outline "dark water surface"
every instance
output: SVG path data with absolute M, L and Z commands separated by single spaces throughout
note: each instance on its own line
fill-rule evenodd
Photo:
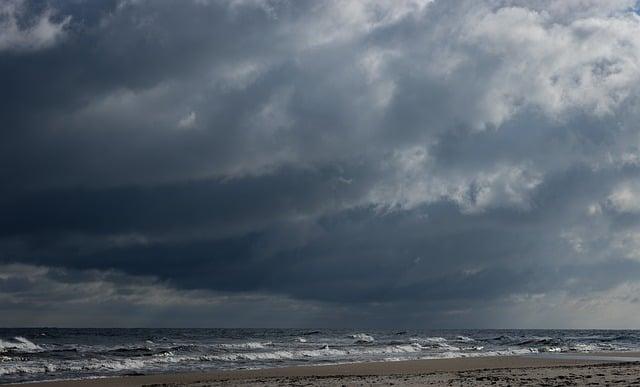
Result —
M 35 328 L 31 329 L 0 329 L 0 383 L 50 379 L 83 378 L 113 375 L 257 368 L 367 361 L 387 361 L 432 358 L 449 358 L 469 356 L 501 356 L 538 353 L 572 353 L 640 350 L 640 331 L 596 330 L 412 330 L 258 329 L 71 329 Z

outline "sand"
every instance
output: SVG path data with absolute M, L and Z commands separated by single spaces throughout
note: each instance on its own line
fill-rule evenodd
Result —
M 246 370 L 200 373 L 165 374 L 104 378 L 87 380 L 38 382 L 14 385 L 17 386 L 46 387 L 79 386 L 102 387 L 120 386 L 124 387 L 143 386 L 184 386 L 195 387 L 236 385 L 241 386 L 385 386 L 393 385 L 408 386 L 420 385 L 449 386 L 510 386 L 527 385 L 531 386 L 610 385 L 640 385 L 640 360 L 640 354 L 601 354 L 614 360 L 604 360 L 595 356 L 519 356 L 447 359 L 365 363 L 319 366 L 308 366 L 252 370 Z

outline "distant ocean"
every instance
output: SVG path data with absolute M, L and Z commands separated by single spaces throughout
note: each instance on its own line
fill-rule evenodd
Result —
M 0 329 L 0 383 L 55 379 L 86 378 L 115 375 L 259 368 L 353 362 L 484 356 L 501 356 L 547 352 L 575 352 L 640 350 L 640 331 L 592 330 L 405 330 L 261 329 Z

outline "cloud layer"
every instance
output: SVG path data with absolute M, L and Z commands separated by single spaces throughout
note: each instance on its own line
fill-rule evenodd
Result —
M 166 315 L 189 298 L 211 307 L 211 313 L 185 313 L 190 319 L 168 320 L 168 325 L 252 325 L 242 310 L 250 309 L 267 324 L 393 326 L 412 320 L 415 326 L 633 326 L 640 321 L 624 311 L 636 304 L 640 261 L 639 137 L 640 25 L 636 1 L 417 1 L 184 1 L 113 1 L 107 2 L 62 1 L 45 8 L 37 2 L 11 1 L 0 8 L 0 113 L 3 119 L 0 143 L 0 255 L 4 281 L 21 284 L 17 296 L 10 286 L 0 293 L 12 317 L 0 317 L 0 325 L 71 324 L 74 304 L 119 311 L 133 324 L 154 325 L 153 318 L 137 311 L 143 303 L 150 316 Z M 45 302 L 53 305 L 36 319 L 34 311 Z M 76 275 L 87 295 L 59 289 L 78 289 Z M 141 286 L 131 290 L 126 282 L 140 280 Z M 611 321 L 598 320 L 597 312 L 612 316 Z

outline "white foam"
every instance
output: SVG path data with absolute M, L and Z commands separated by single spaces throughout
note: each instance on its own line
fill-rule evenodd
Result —
M 151 357 L 128 359 L 98 359 L 94 358 L 70 361 L 17 363 L 7 356 L 2 359 L 8 361 L 0 363 L 0 375 L 36 373 L 69 372 L 117 372 L 140 369 L 166 369 L 167 364 L 175 364 L 183 362 L 196 363 L 211 361 L 217 361 L 226 363 L 245 362 L 249 365 L 259 367 L 267 366 L 261 362 L 280 361 L 291 361 L 311 359 L 321 359 L 325 362 L 355 362 L 373 359 L 384 361 L 391 361 L 411 359 L 453 358 L 466 357 L 500 356 L 519 355 L 539 352 L 539 348 L 513 348 L 505 350 L 479 352 L 462 352 L 456 349 L 446 350 L 448 344 L 439 341 L 441 352 L 434 352 L 434 346 L 424 346 L 416 342 L 412 343 L 395 345 L 375 345 L 348 347 L 333 347 L 326 345 L 320 348 L 304 350 L 292 348 L 267 351 L 258 351 L 222 353 L 203 355 L 185 355 L 177 356 L 171 352 L 164 352 Z
M 447 358 L 475 357 L 505 356 L 525 355 L 538 352 L 536 348 L 519 349 L 500 350 L 480 352 L 459 352 L 455 351 L 451 352 L 446 352 L 431 354 L 425 357 L 421 357 L 422 359 Z
M 122 359 L 120 360 L 105 360 L 95 361 L 92 363 L 86 365 L 82 368 L 89 370 L 103 370 L 118 371 L 143 368 L 148 362 L 142 360 L 132 359 Z
M 365 355 L 376 355 L 414 353 L 423 351 L 424 349 L 418 342 L 413 344 L 397 345 L 377 347 L 344 348 L 340 349 L 332 348 L 326 345 L 319 349 L 311 350 L 282 350 L 266 352 L 256 352 L 234 353 L 211 355 L 202 356 L 200 359 L 206 361 L 243 361 L 266 360 L 298 360 L 306 358 L 311 358 L 328 357 L 332 358 L 339 357 L 361 357 Z
M 424 338 L 416 337 L 409 340 L 415 343 L 418 343 L 424 347 L 426 347 L 448 351 L 461 351 L 458 347 L 448 344 L 446 339 L 441 337 L 428 337 Z
M 433 344 L 444 343 L 447 341 L 445 338 L 439 337 L 413 337 L 409 339 L 412 342 L 416 342 L 431 345 Z
M 425 349 L 421 345 L 417 343 L 412 344 L 400 345 L 385 347 L 377 351 L 373 351 L 373 353 L 379 352 L 384 354 L 385 353 L 410 353 L 419 352 Z
M 272 343 L 270 342 L 263 343 L 257 342 L 248 342 L 244 343 L 231 343 L 219 344 L 220 347 L 230 349 L 264 349 L 268 346 L 272 345 Z
M 441 349 L 448 351 L 460 351 L 460 348 L 458 347 L 453 346 L 446 343 L 440 343 L 438 344 Z
M 25 338 L 20 336 L 13 337 L 13 341 L 5 341 L 0 339 L 0 352 L 5 352 L 9 350 L 20 352 L 33 352 L 42 351 L 43 348 Z
M 540 352 L 563 352 L 563 349 L 560 347 L 542 347 L 537 349 Z
M 34 378 L 74 375 L 103 375 L 132 370 L 141 370 L 148 372 L 172 370 L 208 369 L 256 368 L 299 364 L 303 361 L 309 364 L 335 364 L 347 362 L 378 361 L 394 361 L 401 360 L 520 355 L 547 352 L 585 352 L 610 349 L 618 346 L 607 343 L 578 343 L 559 346 L 555 342 L 539 343 L 534 340 L 507 347 L 503 345 L 494 350 L 493 344 L 483 349 L 481 340 L 476 341 L 468 336 L 434 337 L 378 337 L 377 341 L 370 335 L 362 332 L 346 336 L 342 334 L 334 338 L 326 338 L 320 343 L 314 342 L 321 339 L 291 336 L 274 339 L 274 343 L 249 338 L 221 343 L 186 344 L 175 348 L 161 348 L 149 341 L 155 352 L 152 356 L 141 356 L 135 352 L 129 356 L 125 350 L 113 356 L 104 353 L 103 347 L 74 345 L 83 355 L 79 358 L 74 355 L 69 357 L 56 355 L 51 357 L 20 355 L 12 352 L 30 352 L 67 348 L 67 344 L 38 345 L 21 336 L 0 342 L 0 375 L 14 375 L 18 379 L 25 378 L 19 374 L 41 373 Z
M 333 349 L 328 346 L 324 346 L 322 349 L 316 350 L 305 350 L 298 353 L 304 357 L 310 358 L 319 357 L 336 357 L 343 356 L 347 355 L 347 352 L 343 350 Z
M 6 375 L 19 374 L 29 374 L 41 372 L 46 372 L 44 368 L 31 365 L 5 364 L 0 366 L 0 376 Z
M 159 367 L 164 368 L 166 364 L 173 364 L 185 361 L 197 361 L 201 359 L 196 356 L 176 356 L 171 352 L 166 352 L 142 359 L 100 359 L 94 358 L 82 360 L 65 360 L 54 363 L 38 361 L 27 364 L 22 363 L 10 362 L 0 364 L 0 375 L 23 374 L 63 372 L 82 372 L 90 371 L 113 372 Z
M 423 340 L 429 342 L 442 343 L 447 341 L 445 338 L 441 337 L 425 337 L 427 338 L 422 338 L 419 340 Z
M 482 356 L 505 356 L 522 355 L 534 353 L 538 353 L 539 352 L 537 348 L 511 348 L 513 349 L 503 350 L 489 351 L 481 353 Z
M 200 360 L 205 361 L 210 361 L 217 360 L 221 361 L 260 360 L 273 360 L 292 359 L 296 358 L 293 352 L 289 351 L 276 351 L 272 352 L 262 352 L 240 353 L 233 353 L 218 355 L 205 355 L 200 357 Z
M 371 336 L 364 333 L 357 333 L 349 336 L 354 339 L 356 343 L 371 343 L 375 341 L 375 339 Z
M 581 343 L 577 343 L 567 347 L 568 351 L 584 352 L 603 351 L 623 351 L 628 350 L 626 347 L 612 345 L 608 343 L 587 344 Z
M 176 355 L 171 351 L 167 351 L 169 352 L 164 352 L 153 355 L 156 357 L 172 357 Z

